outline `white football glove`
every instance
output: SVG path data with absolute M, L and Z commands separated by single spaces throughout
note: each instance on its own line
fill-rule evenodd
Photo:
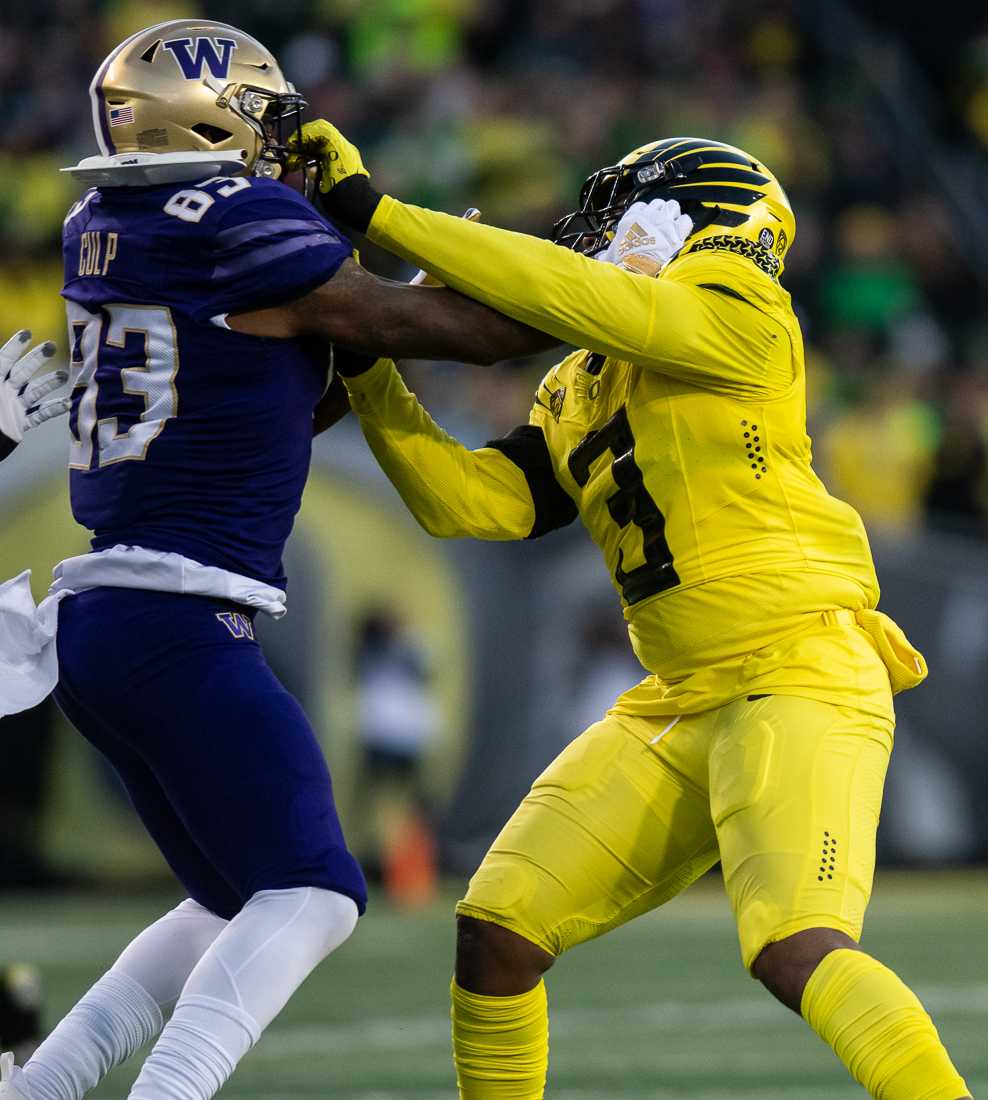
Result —
M 25 432 L 52 418 L 67 412 L 71 402 L 71 395 L 43 400 L 49 394 L 64 385 L 68 378 L 68 371 L 60 368 L 43 374 L 32 380 L 42 366 L 56 354 L 55 342 L 48 341 L 30 350 L 31 334 L 29 330 L 21 330 L 13 335 L 0 349 L 0 457 L 11 451 L 21 440 Z
M 680 211 L 678 201 L 655 199 L 647 203 L 638 201 L 629 207 L 619 221 L 609 247 L 598 254 L 595 258 L 647 276 L 656 276 L 661 269 L 682 247 L 693 226 L 692 219 Z

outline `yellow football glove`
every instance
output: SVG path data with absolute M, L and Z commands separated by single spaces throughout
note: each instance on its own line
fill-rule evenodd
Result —
M 369 184 L 369 174 L 356 147 L 344 137 L 334 125 L 325 120 L 317 120 L 303 125 L 301 141 L 294 135 L 287 143 L 293 154 L 288 163 L 289 171 L 303 166 L 306 158 L 314 157 L 319 168 L 318 196 L 319 204 L 329 216 L 356 230 L 366 232 L 381 195 Z
M 329 121 L 321 119 L 306 123 L 302 127 L 300 152 L 298 134 L 293 134 L 286 144 L 292 153 L 288 163 L 289 170 L 300 169 L 307 156 L 315 159 L 320 169 L 319 190 L 325 195 L 338 184 L 355 175 L 360 175 L 369 179 L 370 174 L 363 164 L 359 150 Z

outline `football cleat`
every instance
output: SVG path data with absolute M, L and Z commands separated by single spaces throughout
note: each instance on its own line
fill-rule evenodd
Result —
M 0 1055 L 0 1100 L 32 1100 L 23 1072 L 16 1064 L 13 1052 L 6 1052 Z
M 201 179 L 211 174 L 281 177 L 285 168 L 288 136 L 300 130 L 305 101 L 283 75 L 274 56 L 253 37 L 227 24 L 201 19 L 179 19 L 153 26 L 128 37 L 102 62 L 90 86 L 93 123 L 100 154 L 64 170 L 87 184 L 133 186 Z
M 681 211 L 692 219 L 693 227 L 681 254 L 708 249 L 729 250 L 745 256 L 773 278 L 779 276 L 796 231 L 794 214 L 784 190 L 770 170 L 743 150 L 709 139 L 682 137 L 654 141 L 631 152 L 617 164 L 597 170 L 586 180 L 581 190 L 579 208 L 556 222 L 551 237 L 557 243 L 591 255 L 607 248 L 621 217 L 634 202 L 658 199 L 678 201 Z

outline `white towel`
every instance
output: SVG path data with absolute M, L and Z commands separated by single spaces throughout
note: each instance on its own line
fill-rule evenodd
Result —
M 65 591 L 49 596 L 36 606 L 30 586 L 30 570 L 0 585 L 0 717 L 26 710 L 40 703 L 52 692 L 58 680 L 57 652 L 54 642 L 57 628 L 58 605 L 69 592 Z
M 279 619 L 286 613 L 285 592 L 242 575 L 203 565 L 178 554 L 120 545 L 105 550 L 64 560 L 56 566 L 49 595 L 36 607 L 30 586 L 30 570 L 0 585 L 0 717 L 26 710 L 44 700 L 59 682 L 56 641 L 59 602 L 66 597 L 97 587 L 115 587 L 217 597 L 251 607 Z

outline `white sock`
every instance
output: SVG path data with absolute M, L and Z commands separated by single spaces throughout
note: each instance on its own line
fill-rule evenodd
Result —
M 358 917 L 356 904 L 344 895 L 313 887 L 265 891 L 254 895 L 203 956 L 187 981 L 170 1020 L 148 1058 L 128 1100 L 208 1100 L 222 1087 L 239 1062 L 317 964 L 351 935 Z
M 184 984 L 199 959 L 228 923 L 189 899 L 143 931 L 123 952 L 110 971 L 92 987 L 40 1046 L 23 1070 L 32 1100 L 81 1100 L 107 1073 L 156 1036 L 164 1024 L 164 1013 L 175 1003 Z

